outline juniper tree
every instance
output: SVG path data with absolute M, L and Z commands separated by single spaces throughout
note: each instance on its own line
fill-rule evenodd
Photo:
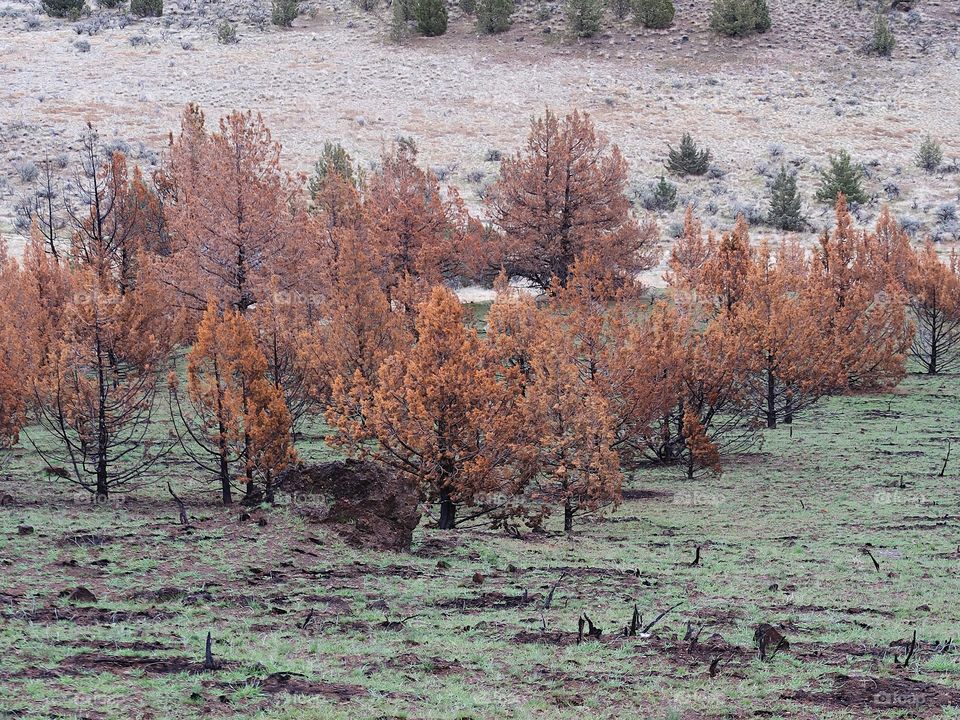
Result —
M 928 172 L 935 172 L 939 167 L 942 161 L 943 157 L 941 146 L 931 135 L 927 134 L 921 142 L 916 158 L 917 166 Z
M 566 16 L 568 31 L 572 36 L 580 38 L 590 37 L 600 31 L 603 9 L 599 0 L 568 0 L 566 7 Z
M 768 223 L 779 230 L 796 231 L 803 229 L 805 222 L 801 210 L 801 200 L 797 189 L 796 176 L 787 172 L 786 167 L 782 165 L 780 171 L 774 181 L 768 217 Z
M 672 24 L 675 14 L 675 8 L 672 0 L 634 0 L 634 18 L 636 22 L 648 28 L 657 29 L 667 28 Z
M 758 32 L 766 32 L 772 25 L 766 0 L 715 0 L 711 11 L 710 28 L 714 31 L 730 37 L 742 37 Z
M 661 175 L 659 180 L 654 187 L 649 209 L 671 212 L 677 208 L 677 190 L 676 186 L 668 181 Z
M 85 5 L 84 0 L 41 0 L 41 7 L 44 13 L 51 17 L 76 19 L 83 13 Z
M 886 18 L 882 13 L 878 13 L 875 19 L 873 36 L 868 48 L 870 52 L 886 57 L 891 55 L 896 43 L 895 38 Z
M 282 27 L 290 27 L 298 14 L 299 0 L 273 0 L 272 5 L 271 20 L 273 24 Z
M 413 10 L 418 32 L 424 36 L 431 37 L 443 35 L 447 29 L 448 14 L 445 0 L 416 0 Z
M 478 30 L 484 34 L 493 34 L 506 31 L 511 25 L 511 17 L 515 9 L 514 0 L 479 0 L 476 9 Z
M 684 133 L 681 140 L 680 147 L 676 150 L 668 145 L 669 152 L 666 167 L 672 172 L 682 175 L 704 175 L 708 169 L 711 156 L 709 149 L 700 149 L 689 133 Z
M 842 193 L 848 201 L 861 204 L 866 203 L 869 199 L 862 185 L 863 169 L 859 164 L 854 164 L 848 152 L 842 149 L 837 155 L 830 157 L 830 167 L 822 171 L 820 183 L 816 196 L 818 202 L 832 205 L 836 203 L 838 195 Z

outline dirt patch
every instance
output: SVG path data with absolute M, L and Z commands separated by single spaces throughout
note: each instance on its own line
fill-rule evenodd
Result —
M 104 654 L 96 652 L 86 652 L 70 657 L 60 665 L 69 672 L 84 670 L 116 673 L 131 670 L 139 670 L 149 674 L 201 673 L 205 671 L 202 663 L 183 657 L 165 657 L 161 658 L 142 655 L 124 655 Z
M 906 678 L 879 678 L 867 676 L 848 676 L 840 674 L 823 676 L 820 680 L 833 685 L 831 690 L 816 692 L 803 690 L 783 695 L 786 699 L 815 703 L 826 707 L 845 708 L 854 707 L 861 708 L 914 710 L 960 704 L 960 690 Z
M 663 500 L 668 501 L 672 499 L 673 493 L 665 491 L 642 489 L 626 489 L 622 491 L 622 498 L 624 501 L 631 500 Z
M 120 623 L 153 620 L 170 617 L 170 613 L 154 609 L 129 611 L 85 606 L 71 606 L 65 607 L 50 606 L 30 611 L 3 611 L 0 616 L 7 620 L 19 620 L 42 624 L 51 624 L 57 622 L 71 622 L 77 625 L 113 625 Z
M 523 607 L 543 600 L 539 594 L 529 594 L 523 593 L 516 595 L 508 595 L 494 590 L 471 598 L 460 598 L 445 600 L 435 603 L 436 607 L 448 609 L 501 609 Z
M 247 678 L 247 684 L 258 687 L 262 692 L 272 695 L 282 694 L 312 696 L 320 696 L 345 702 L 354 698 L 367 695 L 367 691 L 359 685 L 339 684 L 308 680 L 306 676 L 295 673 L 280 672 L 273 673 L 262 679 L 256 678 Z

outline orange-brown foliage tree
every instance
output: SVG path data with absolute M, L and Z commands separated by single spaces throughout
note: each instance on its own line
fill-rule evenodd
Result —
M 36 310 L 36 303 L 31 301 L 31 289 L 27 276 L 15 259 L 9 256 L 6 241 L 0 235 L 0 450 L 18 442 L 20 432 L 26 420 L 27 403 L 35 369 L 35 354 L 38 348 L 33 314 Z
M 907 285 L 914 322 L 915 331 L 911 345 L 911 354 L 927 373 L 934 374 L 955 368 L 960 357 L 960 275 L 956 253 L 951 253 L 948 263 L 941 261 L 933 244 L 929 242 L 922 248 L 918 248 L 907 275 Z
M 425 288 L 450 278 L 472 274 L 475 269 L 475 245 L 479 230 L 477 223 L 471 219 L 462 200 L 453 188 L 442 191 L 435 175 L 417 166 L 415 150 L 408 143 L 399 143 L 391 153 L 383 155 L 380 169 L 371 175 L 364 192 L 363 219 L 369 251 L 382 263 L 383 284 L 395 296 L 394 290 L 403 278 L 411 278 L 421 287 Z
M 881 243 L 877 234 L 855 228 L 844 197 L 839 195 L 836 208 L 836 226 L 832 232 L 822 234 L 816 253 L 815 271 L 810 282 L 815 283 L 814 292 L 820 292 L 828 301 L 822 319 L 826 324 L 825 332 L 831 335 L 836 357 L 842 368 L 844 379 L 843 387 L 854 390 L 888 388 L 899 382 L 905 374 L 905 359 L 912 339 L 912 328 L 906 317 L 904 292 L 898 273 L 900 251 L 890 251 L 888 242 Z
M 763 418 L 768 429 L 776 427 L 778 419 L 790 423 L 795 414 L 842 383 L 841 368 L 836 360 L 832 334 L 825 332 L 821 318 L 828 309 L 828 299 L 811 289 L 806 283 L 807 269 L 798 275 L 795 261 L 796 253 L 789 245 L 783 246 L 776 259 L 766 242 L 762 241 L 750 261 L 732 319 L 735 333 L 739 335 L 750 356 L 747 369 L 747 397 L 757 418 Z
M 673 244 L 668 262 L 668 269 L 664 276 L 670 287 L 687 292 L 693 291 L 702 284 L 705 267 L 713 258 L 717 250 L 717 242 L 711 230 L 705 237 L 701 222 L 694 216 L 692 206 L 688 206 L 684 214 L 683 233 Z
M 221 120 L 216 132 L 207 132 L 202 113 L 192 105 L 184 113 L 180 136 L 172 141 L 168 162 L 158 179 L 171 238 L 171 253 L 158 276 L 175 289 L 180 305 L 199 315 L 213 296 L 221 308 L 233 308 L 242 312 L 269 295 L 278 279 L 285 291 L 300 282 L 298 259 L 302 253 L 307 226 L 299 179 L 290 177 L 280 167 L 280 145 L 274 142 L 260 115 L 236 112 Z
M 500 506 L 498 493 L 508 498 L 516 492 L 515 445 L 521 429 L 516 407 L 519 383 L 517 374 L 504 370 L 476 330 L 466 326 L 463 308 L 454 293 L 437 285 L 416 310 L 416 343 L 398 350 L 382 364 L 373 383 L 356 372 L 353 378 L 339 378 L 335 385 L 328 421 L 338 431 L 334 441 L 355 454 L 369 455 L 420 483 L 430 500 L 441 503 L 439 526 L 446 530 Z M 459 505 L 482 506 L 470 519 L 456 516 Z
M 176 376 L 172 372 L 169 378 L 170 396 L 181 447 L 197 466 L 210 472 L 219 479 L 223 504 L 232 502 L 231 482 L 234 476 L 244 476 L 247 498 L 255 496 L 254 477 L 263 477 L 268 498 L 272 492 L 272 479 L 295 458 L 291 436 L 292 419 L 281 391 L 268 378 L 268 362 L 257 344 L 253 325 L 236 309 L 221 311 L 215 301 L 211 301 L 198 327 L 196 340 L 187 357 L 187 394 L 181 397 Z
M 34 384 L 34 399 L 40 424 L 57 440 L 57 449 L 35 446 L 48 464 L 67 467 L 75 483 L 102 499 L 131 481 L 138 480 L 169 447 L 162 441 L 155 441 L 150 434 L 157 384 L 169 354 L 169 330 L 165 302 L 158 288 L 149 283 L 121 292 L 119 283 L 104 282 L 96 266 L 73 269 L 70 279 L 73 295 L 67 304 L 46 310 L 57 315 L 44 325 L 56 328 L 57 338 L 47 338 L 47 349 Z M 38 300 L 37 312 L 45 312 L 45 306 Z
M 347 383 L 352 383 L 355 375 L 365 384 L 376 385 L 378 370 L 388 356 L 410 344 L 413 340 L 405 330 L 403 318 L 393 310 L 386 290 L 381 284 L 377 263 L 366 254 L 353 229 L 343 229 L 337 232 L 337 245 L 341 250 L 327 270 L 325 299 L 303 333 L 298 349 L 298 362 L 305 370 L 305 380 L 312 402 L 324 408 L 330 401 L 334 385 L 338 378 Z
M 490 189 L 485 201 L 493 224 L 499 231 L 498 250 L 492 256 L 493 261 L 506 269 L 508 275 L 525 277 L 538 288 L 546 290 L 557 282 L 565 286 L 576 259 L 588 253 L 594 255 L 619 278 L 630 282 L 641 271 L 655 265 L 658 230 L 652 221 L 641 223 L 633 216 L 626 192 L 627 166 L 618 148 L 609 146 L 588 115 L 575 111 L 561 120 L 548 110 L 544 117 L 534 120 L 524 152 L 503 160 L 499 179 Z
M 550 307 L 538 309 L 527 299 L 502 292 L 491 312 L 490 335 L 495 351 L 501 352 L 505 366 L 521 369 L 524 392 L 518 403 L 518 413 L 523 419 L 524 436 L 517 438 L 517 460 L 526 463 L 527 493 L 534 503 L 563 506 L 565 530 L 571 533 L 575 516 L 619 501 L 622 481 L 618 455 L 613 446 L 617 440 L 615 422 L 602 391 L 610 386 L 602 383 L 599 366 L 585 359 L 581 340 L 570 325 L 570 318 Z
M 84 136 L 81 163 L 82 171 L 77 175 L 76 186 L 83 203 L 80 210 L 67 205 L 72 227 L 72 234 L 69 258 L 74 264 L 86 265 L 96 272 L 102 283 L 115 284 L 122 295 L 135 285 L 143 252 L 160 250 L 164 234 L 158 197 L 149 188 L 138 167 L 130 168 L 126 158 L 121 152 L 113 152 L 106 162 L 101 162 L 98 136 L 91 130 Z

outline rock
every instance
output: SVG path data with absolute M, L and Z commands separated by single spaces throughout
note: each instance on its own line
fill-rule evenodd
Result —
M 79 586 L 69 594 L 68 599 L 69 601 L 79 603 L 96 603 L 98 598 L 88 589 L 82 586 Z
M 358 547 L 383 550 L 404 551 L 410 549 L 413 531 L 420 522 L 419 495 L 415 483 L 376 463 L 349 459 L 340 461 L 289 469 L 277 477 L 277 489 L 299 498 L 301 503 L 306 504 L 305 497 L 311 495 L 324 499 L 328 509 L 321 521 L 331 526 L 351 544 Z

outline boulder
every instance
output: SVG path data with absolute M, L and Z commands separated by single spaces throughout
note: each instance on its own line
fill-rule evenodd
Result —
M 400 551 L 410 550 L 413 531 L 420 522 L 419 495 L 415 483 L 377 463 L 349 459 L 315 465 L 306 465 L 289 469 L 277 478 L 278 491 L 293 496 L 295 505 L 310 507 L 307 499 L 313 497 L 323 501 L 326 511 L 316 515 L 317 519 L 330 526 L 354 546 L 370 549 Z

